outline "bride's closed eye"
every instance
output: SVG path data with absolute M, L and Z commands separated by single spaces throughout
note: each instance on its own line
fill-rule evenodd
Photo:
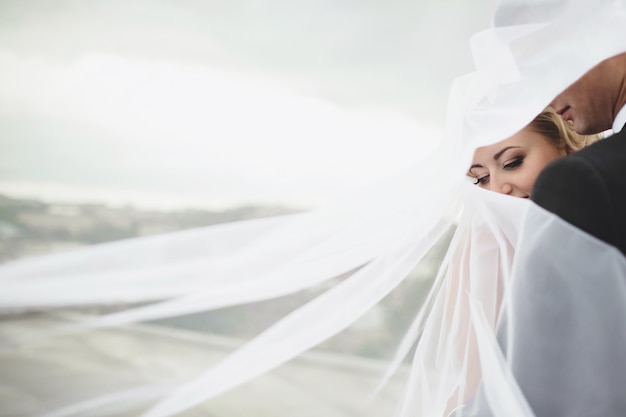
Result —
M 503 168 L 509 170 L 509 169 L 513 169 L 519 166 L 523 163 L 525 157 L 519 156 L 515 158 L 512 161 L 505 164 L 504 164 Z

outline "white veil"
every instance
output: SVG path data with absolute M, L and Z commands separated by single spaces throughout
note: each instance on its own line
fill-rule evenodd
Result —
M 0 308 L 6 311 L 40 311 L 53 316 L 58 307 L 115 306 L 117 312 L 34 328 L 31 332 L 4 326 L 2 356 L 9 361 L 36 361 L 36 350 L 51 342 L 73 338 L 87 344 L 97 342 L 99 335 L 118 327 L 141 338 L 148 330 L 125 325 L 277 298 L 330 282 L 329 288 L 218 362 L 181 376 L 144 375 L 124 385 L 102 373 L 93 376 L 101 382 L 82 391 L 50 389 L 24 415 L 66 416 L 129 415 L 160 417 L 182 414 L 283 364 L 343 330 L 395 290 L 426 259 L 431 249 L 452 229 L 456 230 L 426 301 L 408 329 L 383 381 L 396 374 L 403 378 L 403 397 L 395 411 L 401 416 L 484 415 L 509 416 L 580 415 L 618 415 L 626 409 L 621 391 L 626 373 L 620 355 L 626 345 L 626 262 L 620 252 L 572 227 L 529 201 L 479 190 L 467 181 L 464 175 L 474 148 L 506 138 L 523 127 L 557 94 L 602 59 L 626 50 L 626 12 L 619 2 L 570 1 L 561 3 L 537 2 L 525 9 L 523 25 L 493 28 L 473 38 L 477 73 L 458 80 L 451 92 L 446 139 L 442 147 L 399 176 L 313 212 L 224 225 L 160 236 L 112 243 L 68 253 L 18 261 L 0 267 Z M 35 373 L 0 378 L 3 395 L 27 401 L 35 395 L 27 390 L 30 379 L 44 378 L 49 369 L 43 364 Z M 72 356 L 77 351 L 60 349 L 53 357 L 68 381 L 72 378 Z M 495 21 L 510 23 L 525 3 L 503 2 Z M 542 20 L 542 5 L 558 12 Z M 378 408 L 366 408 L 361 415 L 382 413 Z M 440 181 L 430 181 L 435 172 Z M 330 397 L 319 396 L 320 404 Z

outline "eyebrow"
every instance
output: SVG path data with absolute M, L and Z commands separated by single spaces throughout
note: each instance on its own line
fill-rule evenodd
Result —
M 508 149 L 520 148 L 520 146 L 509 146 L 504 148 L 495 154 L 494 154 L 493 158 L 494 160 L 498 160 L 502 155 L 505 151 L 510 150 Z
M 497 160 L 501 157 L 503 153 L 510 149 L 520 148 L 520 146 L 509 146 L 502 149 L 493 155 L 493 159 L 496 160 Z M 474 164 L 470 167 L 469 171 L 474 168 L 481 168 L 484 166 L 480 164 Z

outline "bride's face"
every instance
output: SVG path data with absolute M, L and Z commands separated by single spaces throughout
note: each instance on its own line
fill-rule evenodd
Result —
M 475 152 L 472 164 L 468 174 L 474 179 L 477 185 L 488 190 L 523 198 L 529 198 L 534 184 L 541 170 L 550 162 L 566 154 L 565 150 L 560 150 L 544 136 L 526 128 L 511 137 L 495 144 L 479 148 Z

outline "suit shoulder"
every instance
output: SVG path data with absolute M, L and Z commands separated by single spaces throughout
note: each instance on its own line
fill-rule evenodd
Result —
M 553 213 L 575 226 L 604 241 L 615 244 L 614 219 L 614 210 L 605 180 L 593 163 L 582 155 L 574 154 L 554 161 L 545 168 L 538 177 L 532 192 L 532 199 L 536 204 Z
M 536 181 L 532 193 L 532 199 L 536 202 L 541 205 L 541 201 L 549 200 L 549 197 L 555 194 L 559 196 L 566 194 L 584 195 L 589 192 L 597 191 L 597 187 L 602 188 L 603 179 L 590 161 L 578 155 L 572 155 L 555 160 L 543 169 Z

